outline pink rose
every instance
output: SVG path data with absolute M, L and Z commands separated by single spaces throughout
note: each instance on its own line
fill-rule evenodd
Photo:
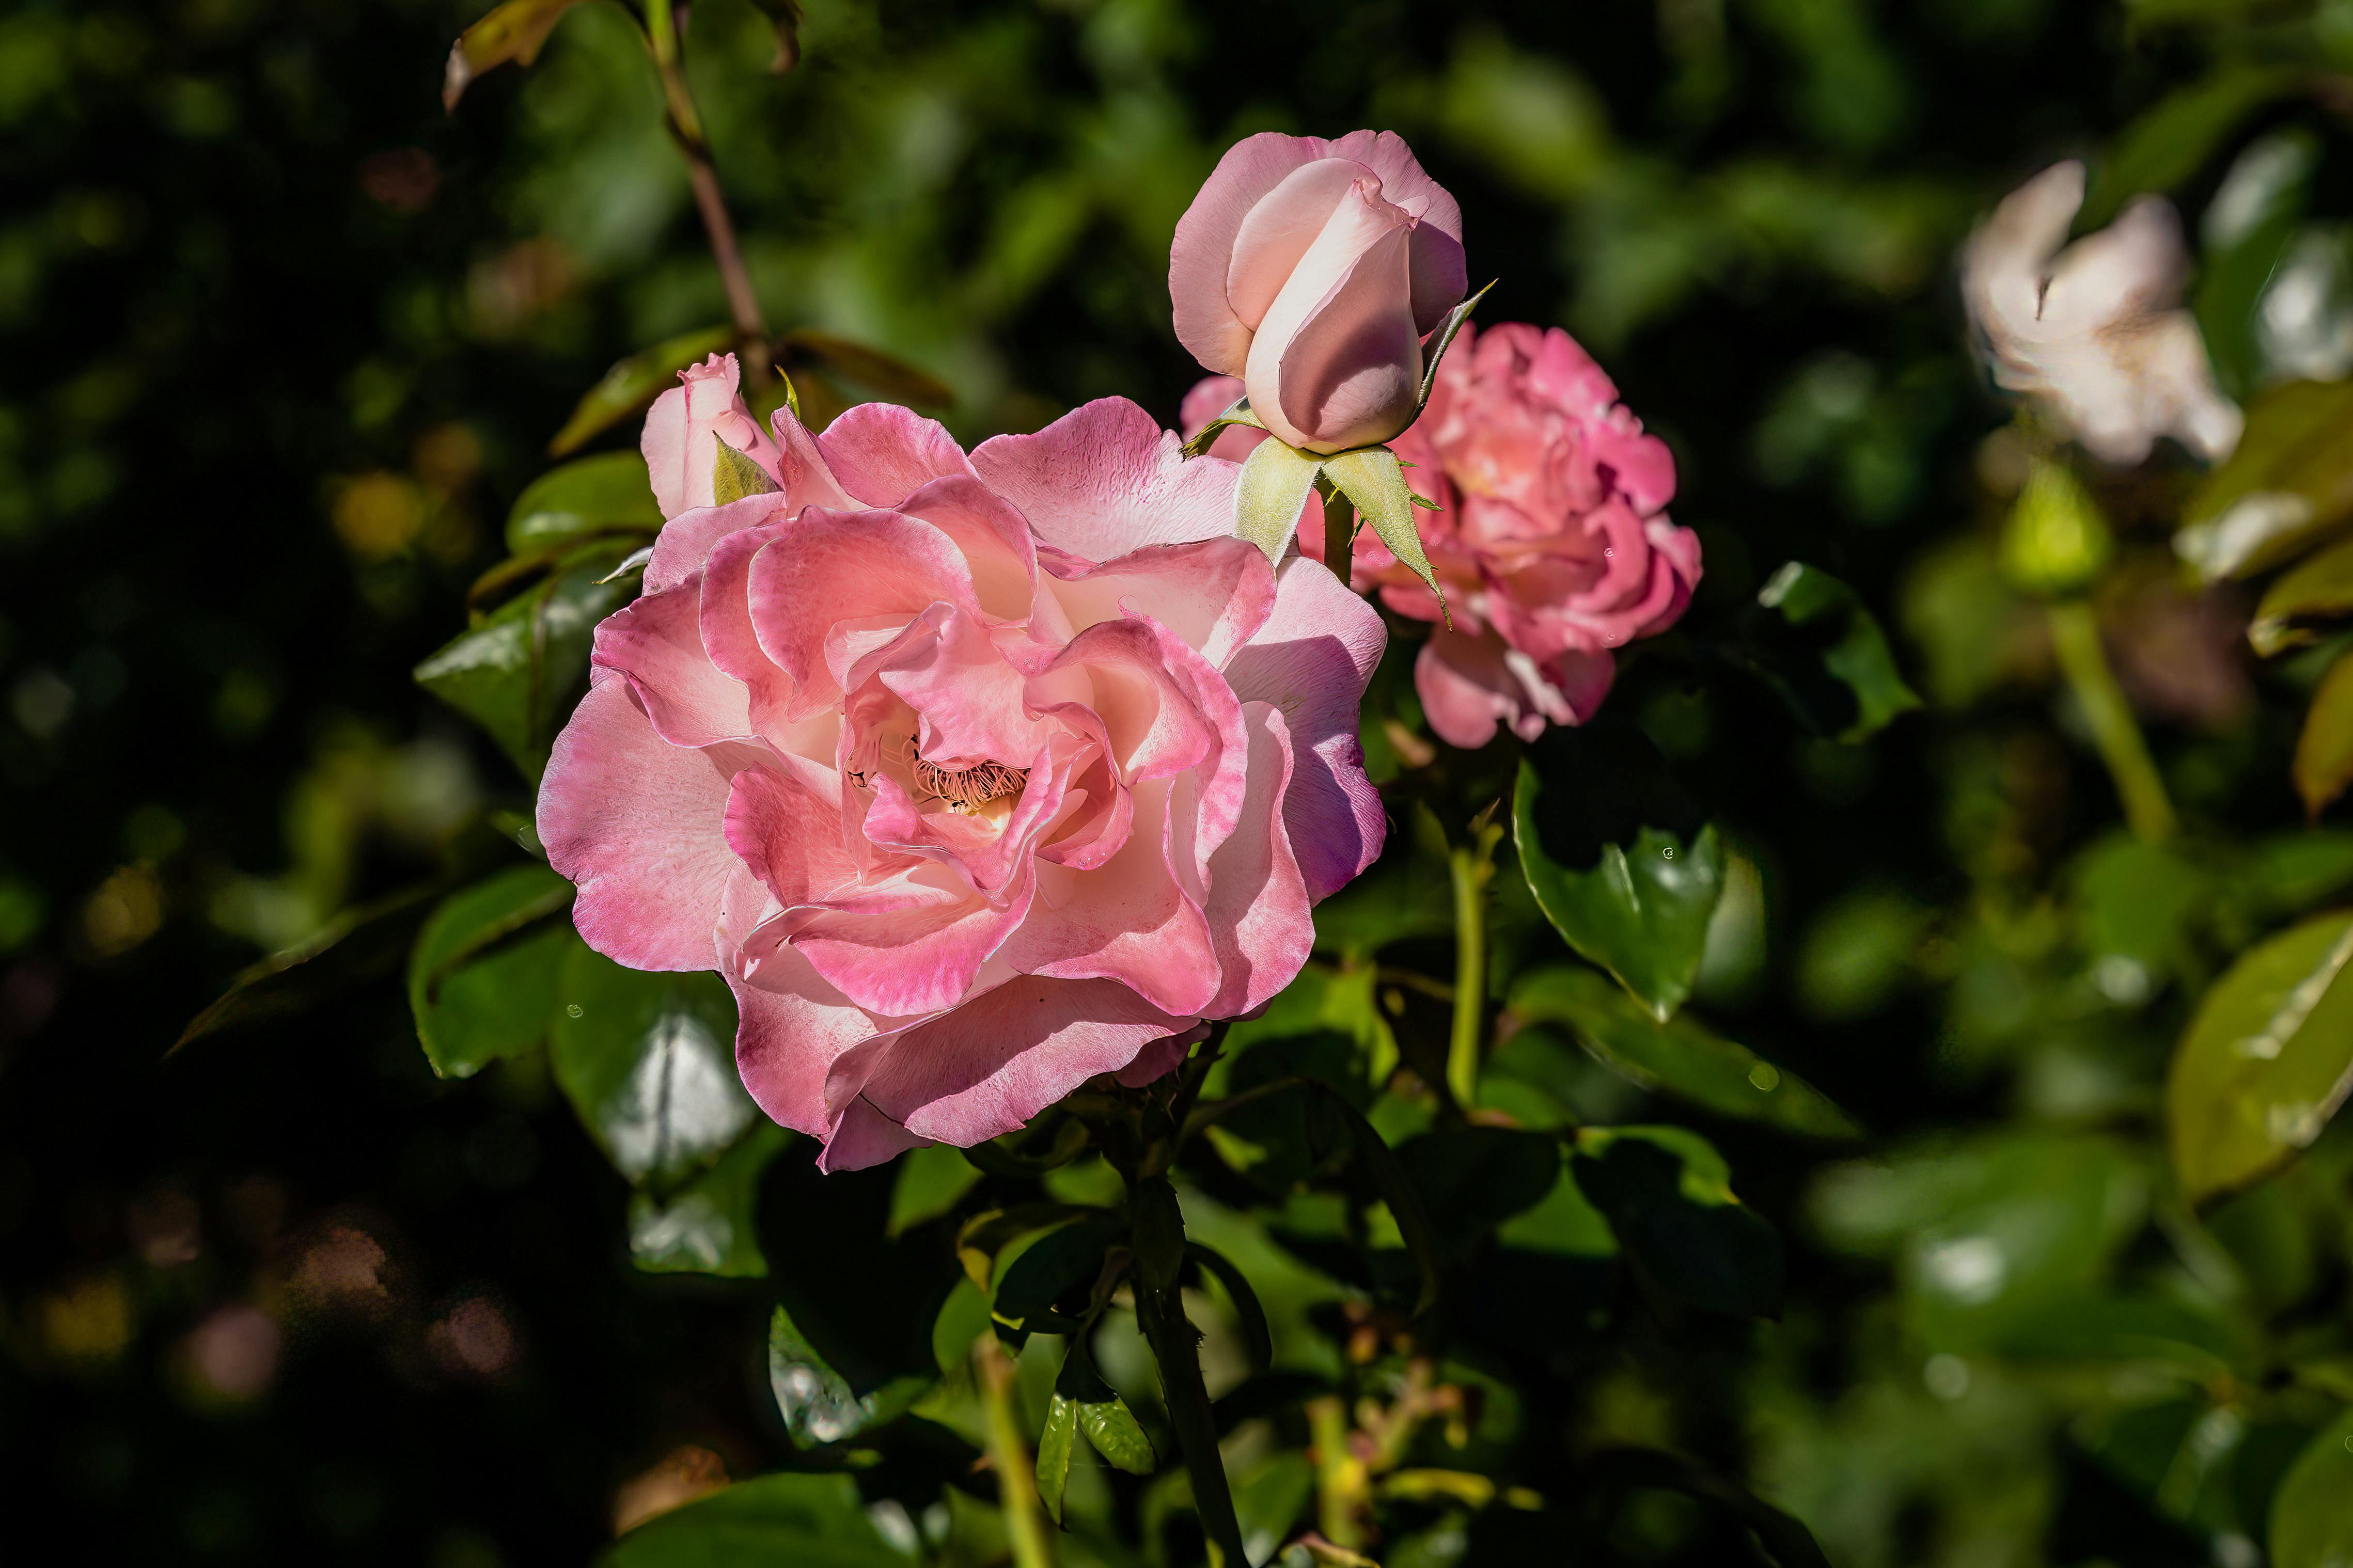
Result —
M 646 567 L 646 595 L 597 628 L 591 689 L 555 744 L 539 800 L 539 828 L 553 865 L 579 886 L 574 919 L 591 946 L 634 968 L 721 970 L 740 1005 L 737 1062 L 748 1089 L 775 1120 L 824 1140 L 827 1169 L 857 1168 L 930 1141 L 968 1145 L 1014 1129 L 1096 1074 L 1143 1083 L 1172 1068 L 1207 1021 L 1259 1008 L 1297 973 L 1312 943 L 1311 904 L 1356 875 L 1378 852 L 1385 824 L 1356 742 L 1357 704 L 1385 638 L 1377 615 L 1317 563 L 1293 559 L 1278 571 L 1229 532 L 1236 466 L 1212 458 L 1187 462 L 1143 411 L 1118 398 L 1089 404 L 1036 435 L 993 438 L 968 455 L 936 424 L 885 404 L 853 407 L 815 437 L 783 410 L 754 458 L 779 483 L 776 493 L 673 511 L 712 434 L 742 416 L 733 361 L 713 358 L 652 410 L 644 445 L 669 521 Z
M 1442 510 L 1416 511 L 1426 552 L 1445 588 L 1454 629 L 1435 625 L 1416 662 L 1416 687 L 1432 730 L 1454 746 L 1475 749 L 1492 740 L 1499 721 L 1531 741 L 1549 723 L 1580 724 L 1598 709 L 1614 677 L 1614 649 L 1670 626 L 1684 610 L 1702 569 L 1698 538 L 1662 514 L 1675 486 L 1672 453 L 1618 402 L 1615 384 L 1566 332 L 1512 322 L 1475 334 L 1467 325 L 1441 364 L 1431 401 L 1420 420 L 1396 443 L 1411 486 Z M 1358 532 L 1352 574 L 1398 613 L 1440 623 L 1438 598 L 1365 529 Z M 1300 533 L 1305 553 L 1322 559 L 1321 529 Z
M 1422 343 L 1467 289 L 1460 211 L 1452 196 L 1426 175 L 1400 138 L 1361 130 L 1336 141 L 1261 132 L 1229 149 L 1176 226 L 1171 253 L 1170 287 L 1177 337 L 1208 371 L 1241 378 L 1256 415 L 1286 444 L 1325 453 L 1385 441 L 1411 422 L 1423 371 Z

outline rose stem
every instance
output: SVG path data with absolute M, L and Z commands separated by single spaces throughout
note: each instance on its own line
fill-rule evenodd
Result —
M 1353 504 L 1344 493 L 1319 476 L 1318 488 L 1324 489 L 1324 563 L 1345 585 L 1352 585 L 1354 517 Z
M 2092 731 L 2097 747 L 2121 798 L 2128 826 L 2137 837 L 2148 843 L 2161 842 L 2173 835 L 2179 826 L 2163 782 L 2135 717 L 2105 656 L 2094 612 L 2086 599 L 2071 598 L 2053 601 L 2048 607 L 2056 657 Z
M 726 208 L 700 117 L 682 71 L 681 52 L 671 0 L 644 0 L 648 42 L 662 84 L 666 105 L 665 125 L 686 162 L 691 185 L 727 297 L 732 318 L 749 362 L 744 368 L 754 384 L 764 384 L 767 379 L 766 327 L 741 254 L 734 228 Z
M 1449 858 L 1453 894 L 1457 943 L 1457 975 L 1454 988 L 1452 1026 L 1447 1066 L 1447 1084 L 1459 1107 L 1466 1112 L 1474 1107 L 1482 1037 L 1486 958 L 1484 900 L 1501 827 L 1492 820 L 1493 807 L 1472 822 L 1470 843 L 1452 847 Z
M 1219 1450 L 1214 1420 L 1198 1357 L 1199 1332 L 1183 1314 L 1178 1282 L 1184 1254 L 1183 1218 L 1173 1186 L 1164 1173 L 1134 1178 L 1130 1188 L 1130 1218 L 1137 1257 L 1133 1289 L 1139 1322 L 1159 1368 L 1167 1407 L 1192 1484 L 1196 1510 L 1208 1544 L 1211 1568 L 1249 1568 Z
M 1033 1459 L 1027 1443 L 1016 1397 L 1016 1366 L 994 1333 L 985 1334 L 976 1342 L 974 1356 L 987 1410 L 987 1456 L 999 1481 L 1000 1502 L 1015 1568 L 1055 1568 L 1052 1544 L 1036 1488 Z
M 1316 1464 L 1319 1531 L 1334 1544 L 1352 1550 L 1364 1544 L 1363 1533 L 1358 1525 L 1358 1515 L 1366 1489 L 1366 1468 L 1351 1445 L 1352 1429 L 1342 1400 L 1335 1395 L 1325 1395 L 1309 1402 L 1305 1407 Z

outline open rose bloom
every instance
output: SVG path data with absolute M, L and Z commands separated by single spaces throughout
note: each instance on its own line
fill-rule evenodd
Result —
M 578 885 L 575 924 L 596 950 L 641 970 L 719 969 L 739 1001 L 738 1067 L 751 1093 L 776 1121 L 824 1140 L 827 1169 L 865 1166 L 929 1140 L 965 1146 L 1013 1130 L 1096 1074 L 1141 1084 L 1170 1069 L 1209 1020 L 1259 1008 L 1297 973 L 1312 944 L 1311 908 L 1378 853 L 1384 821 L 1356 743 L 1358 701 L 1385 639 L 1377 616 L 1319 564 L 1294 557 L 1279 571 L 1229 532 L 1237 468 L 1218 458 L 1189 461 L 1141 409 L 1118 398 L 1092 403 L 1035 435 L 994 438 L 966 455 L 939 426 L 891 405 L 853 407 L 818 437 L 780 410 L 771 437 L 742 409 L 733 359 L 713 357 L 651 411 L 644 447 L 668 522 L 647 565 L 644 596 L 597 628 L 591 689 L 557 742 L 540 794 L 538 826 L 554 867 Z M 711 506 L 716 437 L 745 452 L 778 484 L 776 492 Z
M 1431 402 L 1419 421 L 1393 443 L 1413 488 L 1440 510 L 1416 510 L 1421 542 L 1446 593 L 1447 629 L 1436 595 L 1365 529 L 1356 535 L 1353 577 L 1398 613 L 1435 624 L 1416 661 L 1416 688 L 1432 730 L 1454 746 L 1475 749 L 1492 740 L 1499 723 L 1532 741 L 1550 723 L 1580 724 L 1599 708 L 1613 679 L 1616 649 L 1670 626 L 1683 613 L 1703 568 L 1698 538 L 1663 515 L 1675 486 L 1672 453 L 1620 404 L 1613 383 L 1566 332 L 1511 322 L 1477 333 L 1466 324 L 1440 365 Z M 1230 402 L 1229 384 L 1211 377 L 1188 395 L 1182 416 L 1191 431 Z M 1211 451 L 1239 458 L 1261 435 L 1229 427 Z M 1323 530 L 1303 525 L 1300 547 L 1320 561 Z

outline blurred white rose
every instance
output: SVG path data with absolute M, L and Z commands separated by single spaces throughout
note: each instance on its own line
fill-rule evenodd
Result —
M 2062 247 L 2084 195 L 2084 165 L 2071 160 L 2047 169 L 2007 197 L 1968 242 L 1963 258 L 1963 297 L 1998 384 L 2044 405 L 2095 456 L 2118 465 L 2140 463 L 2160 436 L 2170 436 L 2210 462 L 2229 454 L 2240 437 L 2242 415 L 2214 385 L 2202 338 L 2191 314 L 2179 307 L 2187 260 L 2177 216 L 2162 197 L 2138 197 L 2106 228 Z

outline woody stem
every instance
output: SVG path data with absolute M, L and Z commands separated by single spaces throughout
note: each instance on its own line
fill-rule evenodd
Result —
M 744 262 L 737 237 L 724 201 L 698 110 L 682 71 L 682 48 L 671 0 L 644 0 L 648 43 L 663 89 L 666 129 L 686 162 L 691 190 L 748 363 L 745 370 L 755 385 L 767 377 L 766 326 Z

